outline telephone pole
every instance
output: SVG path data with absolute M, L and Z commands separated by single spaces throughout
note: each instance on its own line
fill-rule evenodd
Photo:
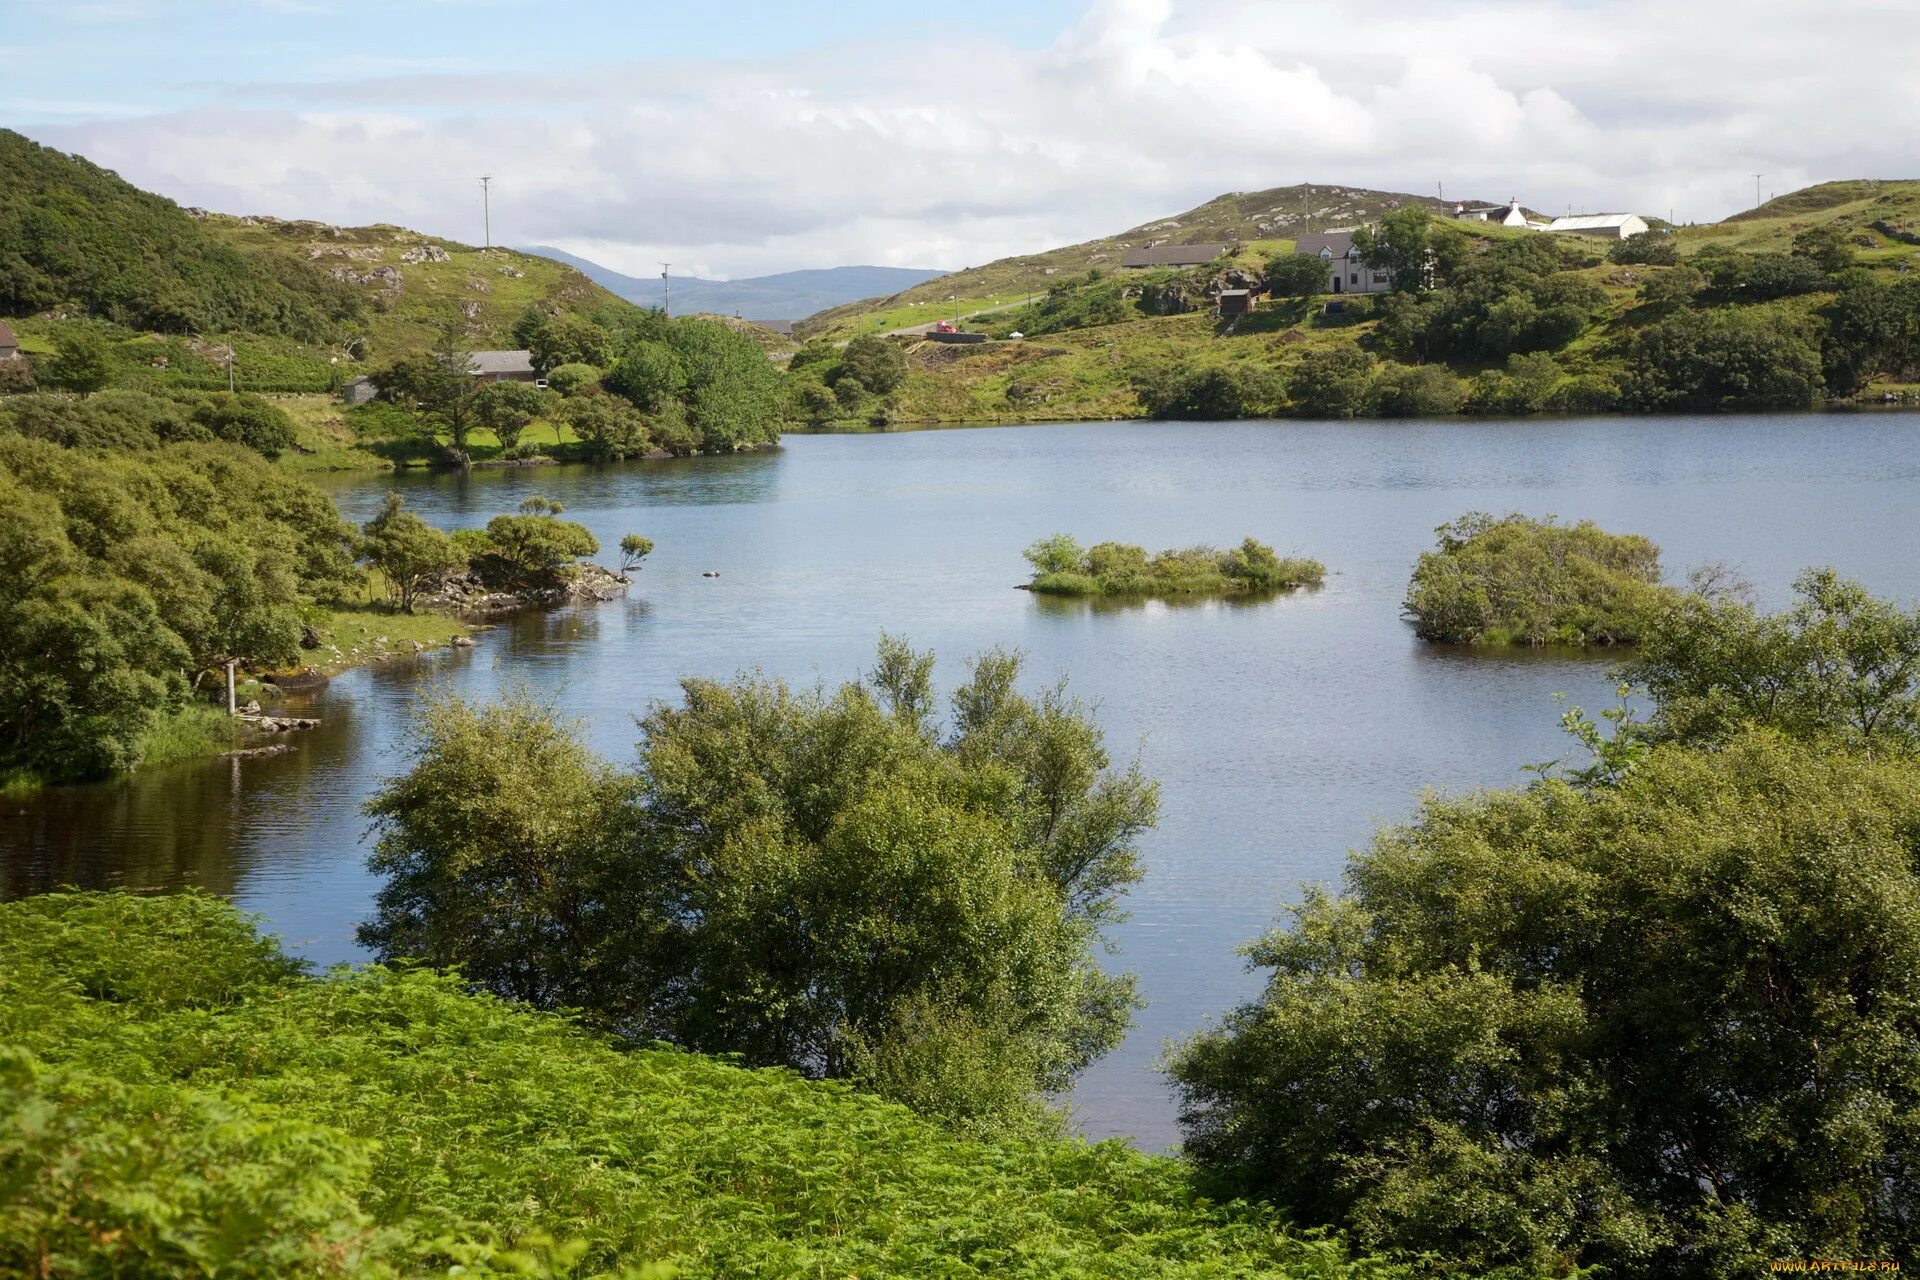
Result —
M 491 175 L 484 175 L 480 179 L 483 191 L 483 213 L 485 240 L 485 247 L 490 249 L 491 245 L 490 222 L 490 189 Z
M 1763 203 L 1761 181 L 1766 175 L 1763 173 L 1756 173 L 1752 175 L 1755 182 L 1755 207 L 1757 208 Z
M 670 262 L 661 262 L 662 269 L 661 276 L 663 283 L 663 315 L 670 319 L 670 293 L 669 276 Z

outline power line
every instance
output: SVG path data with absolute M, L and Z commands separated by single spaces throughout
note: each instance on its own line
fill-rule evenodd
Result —
M 1763 204 L 1761 181 L 1766 175 L 1763 173 L 1754 173 L 1753 176 L 1755 183 L 1755 206 L 1756 208 Z

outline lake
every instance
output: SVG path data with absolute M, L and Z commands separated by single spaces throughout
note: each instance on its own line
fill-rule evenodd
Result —
M 326 722 L 283 757 L 185 764 L 9 803 L 0 820 L 0 891 L 12 896 L 67 885 L 165 889 L 197 884 L 261 914 L 294 950 L 323 964 L 363 959 L 352 933 L 371 901 L 361 804 L 376 780 L 400 767 L 410 704 L 429 685 L 483 698 L 520 684 L 577 718 L 600 753 L 631 759 L 635 716 L 687 675 L 725 676 L 754 666 L 797 682 L 850 679 L 868 667 L 882 629 L 939 652 L 943 686 L 957 682 L 967 656 L 998 644 L 1027 652 L 1029 686 L 1062 678 L 1095 707 L 1116 759 L 1136 758 L 1163 786 L 1163 822 L 1145 843 L 1146 880 L 1134 890 L 1111 962 L 1139 972 L 1148 1003 L 1128 1041 L 1086 1075 L 1072 1099 L 1085 1132 L 1163 1147 L 1177 1140 L 1172 1102 L 1154 1066 L 1165 1044 L 1258 989 L 1237 955 L 1307 883 L 1337 883 L 1346 856 L 1379 825 L 1408 817 L 1423 787 L 1462 791 L 1525 782 L 1521 766 L 1569 754 L 1555 693 L 1594 710 L 1611 700 L 1605 659 L 1435 649 L 1417 642 L 1398 612 L 1412 564 L 1439 524 L 1469 510 L 1585 518 L 1658 541 L 1671 578 L 1704 561 L 1729 562 L 1775 607 L 1802 566 L 1830 563 L 1884 595 L 1920 596 L 1914 499 L 1920 496 L 1920 415 L 1830 415 L 1739 418 L 1397 423 L 1102 424 L 791 437 L 779 452 L 724 459 L 327 480 L 349 518 L 367 519 L 390 487 L 443 527 L 477 526 L 536 492 L 559 500 L 610 549 L 629 530 L 658 543 L 626 601 L 520 618 L 481 635 L 477 646 L 349 672 L 303 703 Z M 1325 587 L 1257 604 L 1095 606 L 1028 595 L 1021 549 L 1050 532 L 1163 546 L 1257 538 L 1328 565 Z

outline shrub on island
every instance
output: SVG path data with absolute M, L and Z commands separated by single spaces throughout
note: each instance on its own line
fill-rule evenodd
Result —
M 1642 536 L 1610 534 L 1588 520 L 1570 526 L 1515 514 L 1497 519 L 1485 513 L 1471 513 L 1438 528 L 1439 548 L 1420 555 L 1404 606 L 1420 638 L 1435 642 L 1507 645 L 1615 645 L 1636 643 L 1677 593 L 1661 584 L 1658 546 Z
M 1150 557 L 1142 547 L 1108 541 L 1084 549 L 1069 535 L 1059 534 L 1035 542 L 1024 554 L 1035 573 L 1025 589 L 1044 594 L 1084 596 L 1222 596 L 1282 591 L 1321 584 L 1325 566 L 1310 558 L 1277 556 L 1272 547 L 1249 538 L 1236 548 L 1224 550 L 1203 546 L 1167 550 Z

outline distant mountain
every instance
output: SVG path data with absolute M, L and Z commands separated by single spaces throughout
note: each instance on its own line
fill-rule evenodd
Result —
M 848 266 L 794 271 L 728 281 L 676 276 L 671 279 L 672 310 L 677 314 L 701 312 L 738 316 L 751 322 L 793 321 L 831 307 L 872 297 L 895 293 L 942 275 L 940 271 L 873 266 Z M 528 246 L 525 251 L 571 266 L 616 295 L 644 305 L 657 306 L 661 303 L 661 281 L 658 276 L 632 277 L 550 246 Z

